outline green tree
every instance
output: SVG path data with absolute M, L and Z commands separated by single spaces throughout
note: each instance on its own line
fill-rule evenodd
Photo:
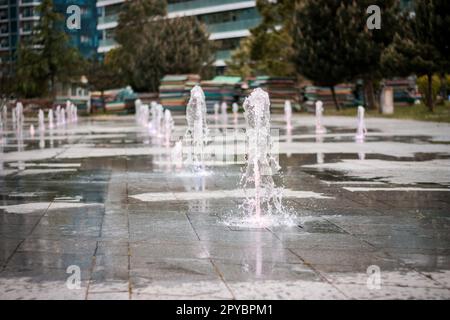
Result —
M 158 91 L 160 80 L 165 74 L 174 73 L 200 73 L 209 67 L 213 61 L 213 49 L 205 28 L 195 17 L 185 17 L 165 19 L 166 11 L 166 2 L 159 0 L 136 0 L 126 2 L 119 19 L 119 25 L 116 32 L 116 39 L 120 46 L 111 53 L 111 59 L 125 79 L 138 91 Z
M 295 53 L 295 61 L 298 72 L 319 85 L 331 87 L 336 107 L 339 108 L 333 86 L 345 81 L 352 81 L 358 78 L 364 79 L 368 107 L 373 109 L 377 106 L 373 86 L 373 80 L 381 78 L 381 58 L 383 51 L 392 43 L 397 26 L 398 4 L 396 0 L 361 0 L 357 1 L 349 0 L 336 1 L 320 0 L 304 0 L 297 2 L 295 9 L 295 17 L 293 31 Z M 365 10 L 371 5 L 376 5 L 381 9 L 382 17 L 382 29 L 369 30 L 367 26 L 368 15 Z
M 107 54 L 105 61 L 99 61 L 95 59 L 88 62 L 86 73 L 88 80 L 91 89 L 100 91 L 103 99 L 103 94 L 105 90 L 122 87 L 126 84 L 117 69 L 109 60 Z
M 55 97 L 55 85 L 58 81 L 63 82 L 75 77 L 79 77 L 83 65 L 83 61 L 78 51 L 69 45 L 68 36 L 63 30 L 63 16 L 53 10 L 53 0 L 43 0 L 37 9 L 40 15 L 39 22 L 33 30 L 33 33 L 29 40 L 20 43 L 17 55 L 17 89 L 19 93 L 27 97 L 42 96 L 49 94 Z
M 448 46 L 445 35 L 440 32 L 448 33 L 448 25 L 444 25 L 443 22 L 449 19 L 449 12 L 444 13 L 440 11 L 446 6 L 440 0 L 422 0 L 416 2 L 415 7 L 414 14 L 403 17 L 402 27 L 397 33 L 393 43 L 384 53 L 382 59 L 384 67 L 390 75 L 402 75 L 404 76 L 414 74 L 427 77 L 427 90 L 425 95 L 426 99 L 425 102 L 430 112 L 434 111 L 435 96 L 433 93 L 433 74 L 437 72 L 442 72 L 448 69 Z
M 276 2 L 268 0 L 257 0 L 257 7 L 262 19 L 261 23 L 256 27 L 251 30 L 251 35 L 243 40 L 239 48 L 232 54 L 232 58 L 228 65 L 227 73 L 245 77 L 259 75 L 282 76 L 295 76 L 295 68 L 292 62 L 292 53 L 293 55 L 291 30 L 293 18 L 293 9 L 295 1 L 289 0 L 281 0 Z
M 294 61 L 296 66 L 297 72 L 312 81 L 317 85 L 330 87 L 335 105 L 338 110 L 340 109 L 335 93 L 334 87 L 350 77 L 350 73 L 346 65 L 347 55 L 346 50 L 350 51 L 351 47 L 339 29 L 339 25 L 337 15 L 340 5 L 338 1 L 316 0 L 305 0 L 297 3 L 295 10 L 295 21 L 293 29 L 293 34 L 295 54 Z

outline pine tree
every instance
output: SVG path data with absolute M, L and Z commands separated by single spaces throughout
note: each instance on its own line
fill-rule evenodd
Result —
M 434 112 L 433 77 L 433 73 L 448 71 L 449 63 L 449 47 L 447 38 L 449 26 L 445 21 L 449 21 L 450 17 L 448 9 L 448 4 L 440 0 L 422 0 L 416 2 L 413 15 L 404 16 L 402 22 L 402 28 L 398 30 L 393 43 L 385 52 L 382 59 L 384 67 L 387 73 L 393 75 L 409 75 L 414 74 L 427 77 L 426 104 L 430 112 Z
M 30 40 L 19 44 L 17 63 L 17 84 L 19 93 L 28 97 L 39 96 L 43 96 L 50 93 L 54 97 L 56 93 L 55 90 L 55 85 L 58 81 L 63 82 L 80 75 L 80 70 L 82 70 L 83 62 L 79 52 L 74 48 L 70 47 L 68 40 L 68 36 L 63 32 L 63 17 L 54 11 L 52 0 L 43 0 L 37 8 L 40 15 L 40 19 L 37 25 L 34 29 Z
M 307 0 L 297 3 L 295 10 L 295 16 L 293 32 L 295 55 L 294 59 L 298 73 L 301 74 L 318 85 L 330 87 L 331 88 L 336 108 L 340 109 L 333 87 L 351 77 L 346 63 L 350 56 L 346 57 L 346 53 L 351 47 L 342 36 L 341 30 L 338 29 L 338 22 L 337 13 L 340 6 L 338 1 L 316 0 Z
M 339 108 L 334 91 L 334 86 L 344 81 L 351 81 L 361 77 L 365 81 L 368 108 L 376 108 L 376 102 L 373 89 L 373 81 L 381 76 L 381 56 L 386 47 L 392 42 L 397 26 L 398 3 L 394 0 L 361 0 L 357 1 L 349 0 L 336 1 L 322 0 L 304 0 L 298 2 L 295 8 L 295 16 L 293 32 L 294 36 L 295 60 L 298 72 L 319 85 L 330 87 L 333 93 L 333 97 L 337 108 Z M 382 29 L 369 30 L 367 26 L 367 8 L 371 5 L 376 5 L 380 7 L 382 14 Z

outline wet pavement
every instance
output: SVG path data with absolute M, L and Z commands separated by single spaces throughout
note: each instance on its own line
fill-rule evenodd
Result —
M 80 118 L 79 123 L 30 136 L 28 128 L 32 122 L 38 128 L 36 120 L 27 119 L 21 138 L 8 124 L 2 140 L 0 158 L 0 299 L 450 299 L 450 125 L 433 123 L 367 118 L 368 136 L 364 143 L 355 143 L 356 118 L 327 117 L 323 120 L 328 133 L 318 136 L 314 133 L 314 119 L 309 116 L 293 116 L 293 132 L 286 132 L 282 115 L 273 115 L 272 126 L 279 130 L 279 159 L 283 174 L 281 181 L 286 189 L 285 202 L 297 215 L 297 225 L 257 228 L 226 226 L 224 217 L 237 212 L 243 197 L 238 185 L 244 160 L 242 156 L 242 134 L 234 134 L 234 129 L 244 127 L 243 117 L 237 125 L 216 123 L 212 116 L 209 120 L 211 135 L 224 141 L 231 135 L 237 140 L 230 145 L 214 140 L 215 151 L 232 148 L 238 152 L 232 159 L 219 155 L 207 163 L 209 175 L 197 176 L 170 163 L 170 150 L 153 139 L 129 117 Z M 175 116 L 176 137 L 184 136 L 185 124 L 183 116 Z

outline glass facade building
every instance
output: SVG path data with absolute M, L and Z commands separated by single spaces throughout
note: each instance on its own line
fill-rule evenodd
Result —
M 210 40 L 215 42 L 218 49 L 215 63 L 216 67 L 224 67 L 227 59 L 231 57 L 231 52 L 238 47 L 241 39 L 248 36 L 251 28 L 255 27 L 262 21 L 257 9 L 255 0 L 168 0 L 168 19 L 183 16 L 194 16 L 206 24 L 210 35 Z M 117 26 L 119 14 L 122 6 L 126 0 L 53 0 L 55 9 L 67 18 L 66 10 L 69 5 L 78 5 L 81 9 L 81 30 L 69 30 L 64 26 L 65 30 L 70 36 L 70 43 L 79 49 L 85 57 L 92 57 L 106 53 L 117 45 L 114 39 L 114 30 Z M 31 36 L 34 25 L 40 20 L 36 8 L 42 0 L 0 0 L 0 61 L 5 62 L 13 58 L 18 43 L 22 39 Z M 401 6 L 404 10 L 413 10 L 413 0 L 400 0 Z
M 215 66 L 220 67 L 225 66 L 225 60 L 231 56 L 231 51 L 238 47 L 240 40 L 250 34 L 250 29 L 256 26 L 262 21 L 256 7 L 256 1 L 234 0 L 168 0 L 168 19 L 181 16 L 195 16 L 201 21 L 205 23 L 210 34 L 210 40 L 217 44 L 218 51 L 216 57 Z M 114 39 L 114 29 L 117 25 L 118 17 L 123 0 L 99 0 L 97 4 L 99 15 L 98 23 L 97 27 L 99 32 L 99 42 L 98 53 L 104 53 L 110 50 L 116 46 Z
M 19 42 L 31 36 L 34 27 L 40 18 L 37 8 L 41 3 L 41 0 L 0 0 L 0 56 L 1 62 L 6 63 L 14 58 L 17 47 Z M 91 57 L 96 55 L 98 46 L 97 27 L 96 29 L 97 21 L 96 0 L 54 0 L 54 7 L 56 11 L 61 13 L 66 19 L 69 15 L 66 12 L 68 5 L 78 5 L 81 10 L 81 29 L 73 30 L 68 30 L 64 21 L 64 25 L 65 31 L 70 35 L 69 42 L 75 47 L 79 48 L 82 54 L 86 57 Z

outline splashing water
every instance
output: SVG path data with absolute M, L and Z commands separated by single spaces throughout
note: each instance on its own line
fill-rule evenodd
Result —
M 17 125 L 16 113 L 16 109 L 15 106 L 12 110 L 11 116 L 12 118 L 12 124 L 14 129 L 15 129 Z
M 214 119 L 217 121 L 219 118 L 219 111 L 220 107 L 218 103 L 215 103 L 214 106 Z
M 291 101 L 286 99 L 284 107 L 284 112 L 286 124 L 287 131 L 291 130 L 292 128 L 292 108 Z
M 171 155 L 171 161 L 173 165 L 175 165 L 176 168 L 179 169 L 182 167 L 183 159 L 183 152 L 182 141 L 179 141 L 175 143 L 175 145 L 172 150 Z
M 186 116 L 188 127 L 185 137 L 185 140 L 190 142 L 190 151 L 188 157 L 188 163 L 190 162 L 193 164 L 196 171 L 205 170 L 204 157 L 204 149 L 209 140 L 208 135 L 209 133 L 206 120 L 206 105 L 204 92 L 201 87 L 197 85 L 191 91 L 191 96 L 186 109 Z
M 66 106 L 67 122 L 68 124 L 74 123 L 78 121 L 77 109 L 76 105 L 69 100 L 66 101 Z
M 171 114 L 170 110 L 166 109 L 164 113 L 164 124 L 163 129 L 164 133 L 165 145 L 166 147 L 170 147 L 170 143 L 172 135 L 172 132 L 174 128 L 174 121 Z
M 225 124 L 226 122 L 227 124 L 228 116 L 227 112 L 228 106 L 226 102 L 222 102 L 221 107 L 221 114 L 222 120 Z
M 71 107 L 72 109 L 72 104 L 70 100 L 67 100 L 66 103 L 66 109 L 65 107 L 67 118 L 67 123 L 69 123 L 69 125 L 72 121 L 72 112 Z
M 19 101 L 16 105 L 15 112 L 15 118 L 18 127 L 23 125 L 24 123 L 23 106 L 24 105 L 20 102 Z
M 237 103 L 233 103 L 232 105 L 232 109 L 234 120 L 234 124 L 237 124 L 238 120 L 238 115 L 239 107 Z
M 241 216 L 228 218 L 226 224 L 232 225 L 264 227 L 278 225 L 292 225 L 294 221 L 293 217 L 282 204 L 282 200 L 283 188 L 276 187 L 273 177 L 279 173 L 280 167 L 278 163 L 272 154 L 272 139 L 270 135 L 270 102 L 268 94 L 260 88 L 253 91 L 245 101 L 243 106 L 245 111 L 247 144 L 248 148 L 247 157 L 247 163 L 242 175 L 240 183 L 244 191 L 246 197 L 243 204 L 240 206 Z
M 151 123 L 149 126 L 149 131 L 153 136 L 158 137 L 162 137 L 162 123 L 164 116 L 164 111 L 162 105 L 155 103 L 151 105 L 151 112 L 150 110 L 152 117 Z
M 357 110 L 357 130 L 356 134 L 355 139 L 357 142 L 364 142 L 367 131 L 365 124 L 364 115 L 365 117 L 365 111 L 364 107 L 360 106 L 359 106 Z
M 141 103 L 143 102 L 139 99 L 138 98 L 135 102 L 135 120 L 137 124 L 143 127 L 148 126 L 149 124 L 149 120 L 150 110 L 148 105 L 144 104 Z M 157 103 L 153 102 L 151 104 L 152 106 L 156 104 Z
M 61 124 L 61 108 L 59 104 L 56 108 L 55 112 L 56 120 L 56 125 L 58 128 Z
M 42 109 L 39 109 L 38 116 L 38 121 L 39 125 L 38 127 L 40 132 L 46 131 L 45 130 L 45 126 L 44 113 Z
M 51 108 L 48 112 L 48 125 L 49 129 L 53 129 L 54 127 L 54 120 L 53 111 Z
M 66 113 L 65 109 L 61 109 L 60 112 L 61 121 L 61 125 L 65 126 L 66 124 Z
M 322 123 L 323 113 L 324 109 L 323 108 L 323 102 L 319 100 L 320 101 L 316 101 L 315 107 L 316 123 L 316 133 L 325 133 L 326 131 L 326 130 Z

